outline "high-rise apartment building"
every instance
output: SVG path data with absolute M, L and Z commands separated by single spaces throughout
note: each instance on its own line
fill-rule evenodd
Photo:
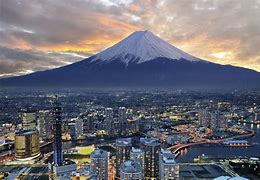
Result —
M 108 162 L 109 156 L 107 151 L 99 149 L 97 149 L 91 153 L 90 157 L 91 161 L 90 165 L 91 171 L 96 176 L 98 180 L 107 180 L 108 178 Z
M 120 168 L 121 164 L 128 160 L 130 157 L 130 151 L 132 146 L 131 139 L 132 138 L 121 138 L 116 140 L 116 177 L 119 177 L 120 175 Z
M 143 173 L 142 168 L 139 162 L 134 161 L 136 160 L 131 159 L 129 160 L 128 160 L 121 164 L 120 171 L 120 179 L 123 180 L 142 180 L 143 178 Z
M 133 159 L 137 162 L 139 162 L 143 170 L 144 166 L 144 162 L 145 154 L 143 150 L 142 149 L 138 149 L 133 147 L 132 148 L 130 152 L 130 159 Z
M 75 134 L 77 139 L 81 136 L 83 135 L 83 119 L 78 117 L 78 118 L 75 119 Z
M 36 116 L 37 118 L 36 111 L 32 109 L 27 108 L 29 109 L 22 109 L 20 113 L 20 117 L 22 122 L 22 126 L 23 130 L 35 130 L 36 128 Z
M 37 129 L 39 132 L 40 139 L 43 140 L 50 138 L 52 133 L 52 120 L 51 115 L 49 110 L 42 110 L 38 112 L 37 121 Z
M 158 178 L 159 174 L 159 159 L 160 147 L 160 143 L 154 138 L 140 138 L 140 143 L 141 149 L 143 149 L 145 154 L 144 167 L 144 175 L 146 179 L 149 179 Z
M 168 180 L 179 179 L 179 165 L 176 163 L 175 158 L 175 154 L 168 150 L 161 149 L 159 159 L 160 168 L 159 169 L 159 179 L 162 180 Z

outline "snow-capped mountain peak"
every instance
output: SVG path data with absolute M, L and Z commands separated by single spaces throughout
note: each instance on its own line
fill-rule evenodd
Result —
M 191 55 L 186 53 L 163 40 L 151 32 L 146 30 L 147 31 L 138 31 L 133 33 L 123 40 L 111 47 L 97 54 L 93 60 L 92 58 L 92 62 L 97 60 L 106 61 L 104 62 L 111 61 L 118 59 L 127 64 L 130 61 L 134 59 L 139 63 L 141 63 L 161 57 L 163 57 L 175 60 L 179 60 L 184 59 L 190 61 L 198 61 L 201 60 Z

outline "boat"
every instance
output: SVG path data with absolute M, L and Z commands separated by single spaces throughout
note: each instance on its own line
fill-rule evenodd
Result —
M 255 144 L 250 143 L 246 140 L 227 140 L 229 141 L 225 141 L 222 143 L 224 146 L 233 147 L 250 147 L 254 145 Z

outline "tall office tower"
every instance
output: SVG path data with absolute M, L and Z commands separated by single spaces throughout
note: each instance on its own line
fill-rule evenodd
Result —
M 62 145 L 62 118 L 61 114 L 62 114 L 61 110 L 61 106 L 56 97 L 53 103 L 52 116 L 53 114 L 53 130 L 54 134 L 53 151 L 54 149 L 53 158 L 53 162 L 49 164 L 49 168 L 53 177 L 51 177 L 52 179 L 63 180 L 67 180 L 71 179 L 71 175 L 70 174 L 75 171 L 76 171 L 77 166 L 74 161 L 67 160 L 63 160 Z
M 111 108 L 106 108 L 105 111 L 105 122 L 106 128 L 105 126 L 106 130 L 105 128 L 107 134 L 109 135 L 113 135 L 114 134 L 113 127 L 113 120 L 114 116 L 113 109 Z
M 128 124 L 127 133 L 129 135 L 135 134 L 135 133 L 139 132 L 139 119 L 135 118 L 132 118 L 128 120 Z
M 227 128 L 228 127 L 228 123 L 226 115 L 228 113 L 223 112 L 221 114 L 220 112 L 219 121 L 219 127 L 222 128 Z
M 84 132 L 88 133 L 92 133 L 94 130 L 94 115 L 92 114 L 88 114 L 84 119 L 83 124 L 84 128 Z
M 160 166 L 159 171 L 159 179 L 162 180 L 179 179 L 179 165 L 176 163 L 175 158 L 175 154 L 173 153 L 169 150 L 165 150 L 161 149 L 159 161 Z
M 108 152 L 104 150 L 98 149 L 96 149 L 96 150 L 92 152 L 90 156 L 91 162 L 90 164 L 91 172 L 94 173 L 98 180 L 107 180 L 108 178 L 108 161 L 109 157 L 108 156 Z
M 126 111 L 127 111 L 125 107 L 119 107 L 118 113 L 119 117 L 119 120 L 121 128 L 121 135 L 126 135 L 127 127 L 128 123 L 127 122 L 127 116 Z
M 38 112 L 37 121 L 37 129 L 39 132 L 40 139 L 44 140 L 50 138 L 51 134 L 52 131 L 50 130 L 52 129 L 51 120 L 50 111 L 48 110 L 42 110 Z
M 75 122 L 69 122 L 68 125 L 68 132 L 70 136 L 72 141 L 76 141 L 77 140 L 76 133 Z
M 158 143 L 157 139 L 153 138 L 140 138 L 140 143 L 141 149 L 143 149 L 145 154 L 144 175 L 146 179 L 157 179 L 159 174 L 159 159 L 160 147 L 160 143 Z
M 199 125 L 205 127 L 209 127 L 210 125 L 211 116 L 207 108 L 205 109 L 199 110 L 198 115 L 199 121 Z
M 56 166 L 61 166 L 63 163 L 62 143 L 62 111 L 60 103 L 55 99 L 54 103 L 53 104 L 53 113 L 52 111 L 54 118 L 53 126 L 54 136 L 54 141 L 53 146 L 54 152 L 53 157 L 53 161 Z
M 224 114 L 224 112 L 217 111 L 213 111 L 212 113 L 211 111 L 211 118 L 209 119 L 210 123 L 210 127 L 212 130 L 216 130 L 218 128 L 227 128 L 227 122 L 226 118 Z
M 104 114 L 98 114 L 100 115 L 96 115 L 95 118 L 94 124 L 95 130 L 106 130 L 105 118 Z
M 22 109 L 20 113 L 21 120 L 22 122 L 22 126 L 23 130 L 35 130 L 36 128 L 36 111 L 32 109 Z
M 137 149 L 133 147 L 132 148 L 130 152 L 130 159 L 133 159 L 137 162 L 139 162 L 142 168 L 143 170 L 144 168 L 144 159 L 145 155 L 143 150 L 141 149 Z
M 34 159 L 40 156 L 39 136 L 39 134 L 37 130 L 21 130 L 15 133 L 15 155 L 16 159 L 26 161 Z
M 216 111 L 212 112 L 211 113 L 211 118 L 209 119 L 210 125 L 209 127 L 213 130 L 216 130 L 218 128 L 219 124 L 219 113 Z
M 69 129 L 68 125 L 69 123 L 69 119 L 67 118 L 63 118 L 62 121 L 62 133 L 66 133 L 69 131 L 68 127 Z
M 83 119 L 81 118 L 76 118 L 75 121 L 75 134 L 77 139 L 81 136 L 83 135 Z
M 132 144 L 131 142 L 131 138 L 121 138 L 116 140 L 116 177 L 119 177 L 120 175 L 120 168 L 121 164 L 130 158 L 130 152 Z
M 121 126 L 120 122 L 118 118 L 114 118 L 113 125 L 114 129 L 113 127 L 114 135 L 120 135 L 121 133 Z
M 121 164 L 120 171 L 120 179 L 123 180 L 139 180 L 143 179 L 143 173 L 142 168 L 139 162 L 134 161 L 136 160 L 131 159 L 129 160 L 128 160 Z
M 227 117 L 226 119 L 225 112 L 215 111 L 212 120 L 214 121 L 215 119 L 216 128 L 227 128 L 228 126 Z

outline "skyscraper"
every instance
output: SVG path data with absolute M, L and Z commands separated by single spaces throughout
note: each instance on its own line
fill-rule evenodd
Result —
M 75 122 L 69 122 L 68 125 L 68 131 L 71 137 L 71 139 L 72 141 L 76 141 L 77 140 L 76 133 Z
M 61 109 L 60 102 L 59 104 L 56 98 L 53 104 L 53 113 L 52 111 L 54 118 L 53 118 L 54 120 L 53 125 L 54 137 L 53 150 L 54 148 L 53 160 L 54 164 L 58 166 L 61 166 L 63 162 L 62 144 L 62 124 Z
M 77 171 L 76 170 L 77 166 L 75 163 L 75 162 L 68 160 L 63 161 L 62 144 L 62 126 L 61 107 L 59 102 L 58 104 L 57 98 L 54 99 L 52 113 L 54 122 L 53 123 L 54 138 L 53 147 L 54 152 L 53 155 L 53 162 L 49 164 L 49 168 L 53 176 L 53 179 L 62 180 L 68 180 L 72 178 L 70 176 L 71 172 Z
M 213 111 L 212 113 L 211 111 L 211 119 L 209 119 L 210 123 L 210 128 L 213 130 L 215 130 L 219 128 L 226 128 L 227 126 L 227 122 L 226 118 L 224 114 L 224 112 L 217 111 Z
M 121 164 L 130 158 L 130 152 L 132 144 L 131 143 L 131 138 L 120 138 L 122 139 L 117 139 L 116 142 L 116 177 L 119 177 L 120 175 L 120 168 Z
M 210 117 L 211 118 L 207 120 L 210 122 L 210 127 L 212 130 L 216 130 L 218 128 L 219 124 L 219 115 L 217 111 L 213 111 L 215 112 L 211 112 Z
M 120 179 L 123 180 L 139 180 L 143 179 L 143 175 L 142 168 L 139 162 L 134 161 L 136 160 L 131 159 L 129 160 L 128 160 L 121 164 L 120 173 Z
M 92 133 L 93 132 L 95 128 L 94 127 L 94 115 L 92 114 L 88 114 L 84 119 L 83 123 L 84 131 L 88 133 Z
M 224 112 L 221 112 L 217 110 L 210 110 L 210 112 L 208 108 L 202 110 L 200 110 L 198 114 L 199 116 L 199 122 L 200 126 L 207 127 L 207 128 L 211 128 L 212 130 L 216 130 L 218 128 L 226 128 L 227 126 L 227 121 L 225 117 Z
M 108 152 L 104 150 L 98 149 L 96 149 L 96 150 L 92 152 L 90 156 L 91 162 L 90 164 L 92 173 L 94 173 L 96 176 L 98 180 L 107 180 L 108 178 Z
M 162 180 L 179 179 L 179 165 L 176 163 L 175 158 L 175 154 L 168 150 L 161 149 L 159 159 L 160 168 L 159 169 L 159 179 Z
M 144 159 L 145 155 L 143 150 L 141 149 L 137 149 L 133 147 L 132 148 L 130 152 L 130 159 L 133 159 L 137 162 L 139 162 L 142 168 L 143 171 L 144 165 Z
M 23 130 L 35 130 L 36 128 L 36 111 L 32 109 L 22 109 L 20 113 L 21 120 L 22 122 L 22 126 Z
M 37 130 L 20 130 L 15 133 L 15 155 L 16 159 L 26 161 L 31 160 L 40 156 L 39 136 L 39 134 Z
M 210 125 L 210 121 L 211 117 L 210 113 L 207 108 L 205 109 L 203 109 L 199 110 L 198 115 L 199 121 L 199 125 L 205 127 L 209 127 Z
M 78 117 L 78 118 L 75 119 L 75 132 L 76 138 L 78 138 L 83 135 L 83 119 Z
M 159 172 L 159 159 L 160 147 L 160 143 L 158 143 L 157 139 L 153 138 L 140 138 L 140 142 L 141 148 L 142 149 L 144 150 L 145 156 L 144 172 L 145 178 L 149 179 L 158 178 Z
M 113 120 L 114 116 L 113 109 L 111 108 L 106 108 L 105 111 L 105 118 L 106 132 L 108 135 L 112 135 L 114 134 L 113 127 Z
M 48 110 L 42 110 L 38 112 L 37 121 L 37 130 L 39 131 L 39 135 L 42 140 L 44 140 L 50 138 L 51 134 L 52 125 L 51 124 L 51 120 L 50 111 Z
M 127 129 L 127 123 L 128 125 L 127 120 L 127 116 L 126 111 L 127 111 L 125 107 L 119 107 L 119 108 L 118 112 L 120 125 L 121 129 L 120 127 L 121 131 L 121 135 L 126 135 L 127 131 L 126 133 Z

